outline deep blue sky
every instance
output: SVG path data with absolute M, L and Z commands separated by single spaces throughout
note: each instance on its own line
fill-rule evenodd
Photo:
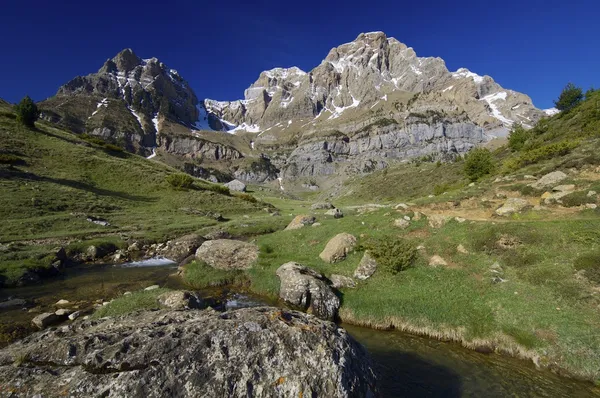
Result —
M 536 107 L 548 108 L 569 80 L 586 89 L 591 86 L 600 87 L 600 34 L 597 27 L 600 4 L 598 0 L 558 0 L 366 1 L 321 1 L 311 2 L 271 1 L 181 1 L 161 2 L 133 1 L 3 0 L 0 10 L 0 30 L 2 45 L 0 97 L 15 103 L 27 93 L 37 101 L 53 95 L 58 87 L 74 77 L 97 71 L 107 58 L 111 58 L 123 48 L 130 47 L 142 58 L 157 57 L 187 79 L 199 97 L 226 100 L 242 98 L 244 89 L 254 82 L 261 71 L 278 66 L 297 66 L 307 71 L 318 65 L 332 47 L 354 40 L 359 33 L 380 30 L 414 48 L 418 56 L 442 56 L 450 70 L 466 67 L 479 74 L 488 74 L 505 87 L 531 95 Z

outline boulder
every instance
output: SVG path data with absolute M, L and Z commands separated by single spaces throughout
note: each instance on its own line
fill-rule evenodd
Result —
M 332 287 L 337 289 L 344 288 L 353 288 L 357 285 L 356 284 L 353 278 L 346 276 L 336 274 L 332 274 L 329 278 L 332 284 Z
M 430 227 L 433 228 L 442 228 L 451 218 L 451 217 L 443 215 L 435 214 L 433 214 L 428 216 L 428 222 Z
M 403 203 L 399 203 L 393 208 L 396 210 L 406 210 L 410 207 L 407 204 Z
M 43 313 L 34 317 L 32 321 L 33 325 L 40 329 L 43 329 L 61 322 L 63 319 L 62 317 L 53 313 Z
M 401 219 L 396 219 L 393 224 L 394 226 L 399 228 L 404 229 L 408 228 L 410 226 L 410 222 L 407 220 L 403 218 L 399 218 Z
M 575 189 L 575 185 L 573 184 L 567 184 L 563 185 L 556 186 L 551 190 L 554 192 L 567 192 L 569 193 L 574 191 Z
M 246 185 L 242 182 L 236 179 L 235 179 L 223 185 L 232 191 L 243 192 L 247 191 L 246 190 Z
M 535 182 L 529 185 L 536 189 L 543 189 L 557 184 L 567 178 L 566 174 L 560 171 L 555 171 L 545 175 Z
M 16 298 L 13 298 L 0 302 L 0 310 L 5 310 L 9 309 L 22 308 L 26 307 L 29 304 L 27 300 Z
M 345 259 L 347 254 L 353 250 L 357 242 L 356 237 L 347 233 L 340 233 L 331 239 L 327 244 L 323 251 L 319 255 L 322 260 L 328 263 L 334 263 Z
M 157 254 L 178 263 L 182 261 L 186 258 L 195 253 L 198 248 L 205 240 L 204 238 L 196 234 L 189 234 L 167 242 L 165 246 L 161 250 L 157 250 Z
M 279 267 L 276 273 L 281 282 L 279 296 L 282 300 L 291 305 L 312 313 L 321 318 L 328 320 L 335 320 L 340 305 L 340 301 L 329 285 L 327 279 L 322 275 L 316 271 L 310 268 L 294 262 L 288 262 Z
M 54 304 L 57 306 L 62 306 L 69 305 L 70 303 L 69 301 L 64 299 L 61 299 Z
M 311 210 L 316 210 L 327 209 L 325 210 L 331 209 L 335 209 L 335 206 L 330 203 L 326 202 L 322 202 L 324 203 L 316 203 L 311 206 Z
M 166 308 L 177 310 L 192 309 L 196 309 L 207 308 L 204 302 L 200 296 L 194 292 L 186 291 L 169 291 L 158 296 L 157 300 L 160 306 Z
M 7 391 L 18 391 L 18 396 L 63 396 L 67 391 L 70 396 L 115 398 L 202 397 L 212 398 L 223 397 L 373 397 L 378 396 L 375 372 L 368 352 L 344 330 L 334 324 L 300 312 L 268 307 L 257 307 L 219 313 L 210 309 L 199 311 L 144 311 L 124 316 L 76 322 L 60 328 L 36 333 L 0 350 L 0 385 Z M 22 366 L 15 366 L 16 358 L 23 358 Z
M 337 209 L 332 209 L 325 212 L 324 214 L 328 216 L 332 216 L 337 219 L 343 217 L 343 212 L 339 209 L 335 208 Z
M 363 280 L 367 279 L 373 275 L 377 268 L 377 262 L 374 257 L 370 255 L 369 251 L 365 251 L 365 252 L 359 264 L 354 273 L 354 277 L 358 279 Z
M 461 244 L 459 244 L 456 249 L 458 253 L 465 254 L 469 254 L 469 251 Z
M 500 216 L 505 216 L 510 214 L 517 213 L 529 209 L 533 207 L 527 200 L 519 198 L 509 198 L 503 205 L 494 212 Z
M 145 288 L 144 287 L 144 291 L 149 291 L 158 289 L 161 287 L 158 285 L 152 285 L 150 286 L 149 286 Z M 107 305 L 110 303 L 108 302 L 104 303 L 103 304 L 103 305 Z
M 204 242 L 196 252 L 196 258 L 203 261 L 213 268 L 226 270 L 245 269 L 251 268 L 253 264 L 258 258 L 259 250 L 258 246 L 250 243 L 234 240 L 218 239 Z
M 292 230 L 299 229 L 305 226 L 306 225 L 310 225 L 315 223 L 316 219 L 314 216 L 304 215 L 298 215 L 291 221 L 285 229 L 286 230 Z
M 435 267 L 440 266 L 447 266 L 448 264 L 442 257 L 438 255 L 435 255 L 431 257 L 429 261 L 429 266 Z

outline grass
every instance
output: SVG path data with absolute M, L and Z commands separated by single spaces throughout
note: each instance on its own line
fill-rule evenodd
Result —
M 111 317 L 123 315 L 138 310 L 150 310 L 159 309 L 160 307 L 157 301 L 158 296 L 170 290 L 168 289 L 161 288 L 147 291 L 143 290 L 134 292 L 129 295 L 122 296 L 113 300 L 108 304 L 100 308 L 92 314 L 92 318 L 97 319 L 105 317 Z
M 23 160 L 16 164 L 0 164 L 0 243 L 20 243 L 18 249 L 0 253 L 0 283 L 13 284 L 26 270 L 48 267 L 43 261 L 37 261 L 38 257 L 54 247 L 99 238 L 120 245 L 129 240 L 162 241 L 221 224 L 223 228 L 241 229 L 238 224 L 217 221 L 211 215 L 218 213 L 225 219 L 233 220 L 244 215 L 268 216 L 263 211 L 264 203 L 229 195 L 229 191 L 218 185 L 195 179 L 191 190 L 175 190 L 165 181 L 169 176 L 178 174 L 176 170 L 163 164 L 124 152 L 115 153 L 87 142 L 85 138 L 57 128 L 44 122 L 38 122 L 35 129 L 26 129 L 17 125 L 7 109 L 1 108 L 5 112 L 0 115 L 0 153 L 9 153 Z M 87 221 L 88 216 L 108 220 L 110 226 L 101 226 Z M 37 260 L 23 261 L 30 258 Z

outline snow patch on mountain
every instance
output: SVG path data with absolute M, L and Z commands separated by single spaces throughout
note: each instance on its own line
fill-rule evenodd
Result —
M 230 130 L 228 130 L 229 133 L 234 134 L 240 131 L 245 131 L 253 133 L 257 133 L 261 131 L 260 126 L 253 124 L 242 123 L 242 124 Z
M 352 96 L 353 103 L 350 105 L 343 107 L 339 107 L 334 104 L 332 104 L 335 110 L 332 114 L 328 119 L 328 120 L 335 119 L 341 116 L 341 115 L 345 110 L 353 108 L 358 107 L 360 103 L 361 102 Z
M 482 83 L 483 81 L 483 77 L 477 74 L 470 71 L 466 68 L 461 68 L 454 72 L 452 73 L 452 77 L 455 78 L 471 78 L 473 79 L 475 83 Z
M 152 120 L 153 124 L 155 128 L 156 133 L 158 134 L 159 132 L 159 122 L 158 117 L 159 119 L 159 114 L 157 113 Z
M 89 119 L 99 112 L 103 106 L 104 107 L 107 108 L 108 106 L 108 98 L 104 98 L 97 104 L 97 108 L 91 115 L 91 116 L 87 118 Z
M 551 116 L 555 115 L 556 114 L 560 113 L 560 112 L 557 108 L 553 107 L 552 108 L 544 109 L 543 111 L 546 115 Z
M 498 101 L 505 101 L 508 94 L 504 91 L 488 95 L 480 99 L 487 102 L 491 110 L 491 115 L 502 122 L 507 126 L 514 124 L 514 120 L 509 119 L 504 116 L 499 110 L 495 102 Z

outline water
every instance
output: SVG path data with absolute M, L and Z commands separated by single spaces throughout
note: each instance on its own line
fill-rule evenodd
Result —
M 465 349 L 456 344 L 442 342 L 398 332 L 380 331 L 348 325 L 342 325 L 351 335 L 368 349 L 372 356 L 380 375 L 379 386 L 383 397 L 596 397 L 600 397 L 600 391 L 590 384 L 560 377 L 549 372 L 537 370 L 530 363 L 498 355 L 486 355 Z M 99 299 L 106 300 L 120 296 L 125 292 L 139 290 L 155 284 L 176 289 L 185 288 L 178 277 L 173 276 L 176 272 L 176 266 L 161 259 L 155 261 L 132 263 L 120 267 L 91 265 L 69 269 L 61 278 L 49 280 L 40 285 L 0 290 L 0 301 L 12 296 L 25 299 L 40 310 L 50 309 L 57 300 L 65 299 L 84 307 Z M 211 297 L 224 309 L 233 309 L 259 305 L 277 305 L 276 302 L 263 298 L 222 289 L 210 289 L 199 293 L 205 297 Z M 30 321 L 36 314 L 20 309 L 0 310 L 0 326 L 19 325 L 29 328 Z M 21 332 L 30 333 L 31 328 Z

